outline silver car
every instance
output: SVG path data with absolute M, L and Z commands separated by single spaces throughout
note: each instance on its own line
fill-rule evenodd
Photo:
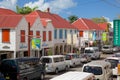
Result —
M 113 53 L 113 47 L 110 45 L 104 45 L 102 48 L 102 52 L 105 53 Z

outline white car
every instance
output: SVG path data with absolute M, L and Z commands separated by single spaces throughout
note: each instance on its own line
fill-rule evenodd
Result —
M 85 55 L 89 55 L 92 59 L 99 59 L 101 57 L 101 53 L 103 52 L 100 52 L 98 47 L 86 47 L 84 53 Z
M 104 45 L 101 50 L 102 50 L 103 53 L 109 53 L 107 54 L 113 53 L 113 47 L 110 45 Z
M 120 60 L 120 57 L 108 57 L 104 60 L 111 63 L 112 73 L 115 77 L 116 76 L 118 75 L 117 72 L 117 66 Z
M 65 55 L 66 59 L 66 63 L 67 61 L 70 65 L 70 67 L 75 67 L 77 65 L 82 65 L 81 61 L 78 54 L 76 53 L 68 53 Z
M 95 79 L 94 74 L 85 72 L 81 72 L 73 71 L 69 71 L 71 72 L 67 72 L 61 75 L 55 77 L 49 80 L 95 80 L 94 77 Z
M 68 70 L 70 66 L 67 62 L 66 63 L 65 56 L 63 55 L 52 55 L 50 56 L 42 56 L 41 58 L 41 62 L 46 63 L 46 72 L 48 73 L 53 72 L 58 73 L 60 71 L 64 70 Z

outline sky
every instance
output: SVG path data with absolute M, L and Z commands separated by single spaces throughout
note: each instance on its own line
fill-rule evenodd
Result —
M 68 19 L 69 16 L 74 15 L 78 17 L 79 18 L 87 18 L 89 19 L 98 17 L 97 18 L 103 17 L 107 19 L 109 21 L 111 21 L 117 18 L 120 13 L 120 0 L 0 0 L 0 6 L 1 8 L 5 8 L 10 9 L 16 11 L 16 6 L 22 7 L 27 6 L 31 7 L 32 8 L 36 6 L 38 6 L 38 9 L 42 11 L 45 11 L 48 7 L 50 8 L 50 12 L 56 14 L 60 15 L 63 18 Z

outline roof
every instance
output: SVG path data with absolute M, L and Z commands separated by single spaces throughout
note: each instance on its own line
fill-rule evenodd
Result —
M 73 25 L 79 29 L 80 30 L 104 30 L 95 23 L 91 20 L 84 18 L 79 18 L 79 19 L 72 23 L 72 25 Z
M 27 15 L 37 15 L 41 18 L 47 18 L 53 21 L 52 22 L 52 23 L 55 28 L 69 28 L 67 29 L 71 28 L 69 29 L 74 29 L 76 28 L 67 21 L 58 15 L 57 14 L 53 14 L 49 12 L 43 12 L 39 10 L 37 10 Z
M 0 15 L 19 15 L 17 13 L 13 11 L 8 9 L 0 8 Z
M 20 16 L 16 15 L 11 15 L 7 16 L 7 15 L 2 16 L 4 15 L 0 15 L 0 28 L 15 28 L 23 17 L 24 16 L 18 15 Z
M 105 67 L 107 65 L 111 66 L 109 62 L 103 61 L 93 61 L 91 62 L 90 62 L 86 64 L 84 64 L 84 66 L 88 65 L 88 66 L 92 65 L 90 66 L 101 66 Z
M 30 25 L 31 27 L 34 23 L 37 17 L 38 16 L 33 16 L 35 15 L 31 16 L 28 15 L 26 16 L 25 17 L 28 23 L 29 21 Z
M 91 77 L 93 77 L 95 76 L 91 73 L 84 72 L 70 71 L 71 72 L 67 72 L 61 75 L 55 77 L 49 80 L 86 80 Z
M 43 56 L 40 58 L 48 58 L 59 57 L 64 57 L 64 55 L 51 55 L 49 56 Z
M 38 16 L 36 15 L 26 15 L 25 17 L 28 23 L 29 21 L 30 23 L 31 28 L 32 26 L 33 25 L 35 21 Z M 45 27 L 47 26 L 47 22 L 52 21 L 50 19 L 46 18 L 41 18 L 40 20 L 44 28 Z
M 99 23 L 98 26 L 100 26 L 103 30 L 107 30 L 108 23 Z
M 41 19 L 40 19 L 42 23 L 43 26 L 46 27 L 48 22 L 52 20 L 48 19 L 49 18 L 43 18 Z

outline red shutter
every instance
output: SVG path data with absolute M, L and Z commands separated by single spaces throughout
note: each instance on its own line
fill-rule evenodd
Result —
M 52 39 L 52 33 L 53 32 L 49 31 L 49 41 L 53 40 Z
M 83 37 L 83 31 L 80 31 L 79 34 L 80 37 Z
M 2 40 L 3 44 L 5 42 L 10 42 L 10 30 L 8 29 L 2 29 Z
M 43 41 L 46 41 L 46 31 L 43 31 Z
M 25 42 L 25 30 L 21 30 L 21 42 Z
M 36 31 L 36 34 L 37 38 L 40 38 L 40 31 Z

